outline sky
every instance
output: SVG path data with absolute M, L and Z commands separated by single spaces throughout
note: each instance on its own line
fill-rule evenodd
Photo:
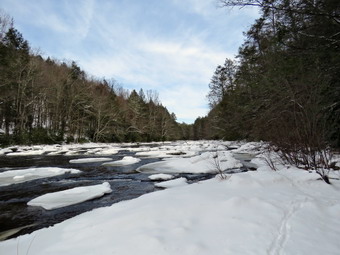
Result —
M 63 61 L 75 61 L 88 75 L 101 79 L 114 79 L 125 88 L 131 90 L 158 90 L 160 102 L 170 111 L 175 113 L 179 122 L 193 123 L 196 118 L 205 116 L 209 110 L 207 96 L 209 89 L 208 84 L 217 66 L 224 63 L 225 58 L 234 58 L 244 39 L 243 34 L 259 15 L 256 8 L 238 8 L 228 9 L 218 7 L 218 0 L 36 0 L 32 1 L 22 0 L 0 0 L 0 8 L 14 18 L 14 25 L 30 44 L 31 48 L 38 51 L 44 57 L 48 56 Z

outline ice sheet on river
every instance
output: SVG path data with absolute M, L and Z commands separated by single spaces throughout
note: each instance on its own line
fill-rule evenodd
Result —
M 155 181 L 160 180 L 165 180 L 163 181 L 169 180 L 173 178 L 174 178 L 174 176 L 169 174 L 152 174 L 154 175 L 150 175 L 148 178 L 151 180 Z
M 179 178 L 171 180 L 160 182 L 155 184 L 156 187 L 166 188 L 170 188 L 182 186 L 187 185 L 187 179 L 183 177 Z
M 11 170 L 3 172 L 0 173 L 0 186 L 6 186 L 8 185 L 20 183 L 37 179 L 50 177 L 60 175 L 67 173 L 71 173 L 74 174 L 79 173 L 82 171 L 75 169 L 69 168 L 47 167 L 40 167 L 38 168 L 32 168 L 20 170 Z
M 89 186 L 78 187 L 53 193 L 49 193 L 38 197 L 26 203 L 30 206 L 40 206 L 47 210 L 50 210 L 72 205 L 80 203 L 89 200 L 103 196 L 105 194 L 112 192 L 110 185 L 107 181 L 102 184 Z
M 123 157 L 123 159 L 115 161 L 107 162 L 106 162 L 101 165 L 112 166 L 116 166 L 129 165 L 137 163 L 141 161 L 141 159 L 130 156 L 127 156 Z
M 99 162 L 110 161 L 113 159 L 111 158 L 82 158 L 78 159 L 74 159 L 69 161 L 69 163 L 77 163 L 75 164 L 82 163 L 92 163 Z
M 222 151 L 227 149 L 230 142 L 226 143 L 219 141 L 180 141 L 170 144 L 165 144 L 161 146 L 155 147 L 149 147 L 129 148 L 130 151 L 137 151 L 136 155 L 142 157 L 156 157 L 161 158 L 184 157 L 190 157 L 198 155 L 201 151 Z
M 147 164 L 142 166 L 137 169 L 137 171 L 149 173 L 214 173 L 218 171 L 218 167 L 219 169 L 224 170 L 236 168 L 240 168 L 242 165 L 239 160 L 237 160 L 233 157 L 231 152 L 227 151 L 220 151 L 216 152 L 205 152 L 200 155 L 189 158 L 177 158 L 167 159 L 163 161 Z

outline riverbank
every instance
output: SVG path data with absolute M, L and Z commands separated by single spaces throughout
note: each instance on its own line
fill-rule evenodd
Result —
M 214 179 L 190 185 L 147 194 L 135 199 L 115 204 L 110 207 L 97 209 L 75 217 L 47 229 L 41 229 L 31 234 L 0 243 L 0 254 L 109 254 L 258 254 L 338 254 L 340 247 L 338 240 L 340 233 L 340 223 L 337 218 L 340 214 L 339 180 L 330 186 L 320 180 L 318 175 L 294 169 L 287 169 L 277 172 L 270 171 L 241 173 L 232 176 L 227 180 Z
M 116 203 L 111 206 L 87 212 L 48 228 L 42 229 L 26 235 L 0 243 L 0 254 L 96 254 L 191 254 L 316 254 L 338 254 L 340 247 L 338 240 L 340 233 L 340 223 L 338 219 L 340 212 L 340 182 L 336 172 L 333 173 L 332 185 L 328 185 L 313 171 L 306 171 L 288 166 L 280 166 L 278 171 L 272 171 L 259 156 L 251 160 L 258 165 L 258 170 L 234 174 L 226 174 L 224 179 L 219 175 L 212 179 L 188 185 L 179 186 L 146 194 L 132 200 Z M 247 151 L 244 145 L 243 152 Z

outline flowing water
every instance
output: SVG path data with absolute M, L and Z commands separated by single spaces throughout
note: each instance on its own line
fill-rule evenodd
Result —
M 0 171 L 23 169 L 33 167 L 51 167 L 74 168 L 83 171 L 79 174 L 66 174 L 58 176 L 40 179 L 12 185 L 0 187 L 0 240 L 16 237 L 16 236 L 29 233 L 41 228 L 50 226 L 87 211 L 100 207 L 109 206 L 120 201 L 135 198 L 144 194 L 158 190 L 148 178 L 148 174 L 143 173 L 139 173 L 135 171 L 139 166 L 149 163 L 161 160 L 157 158 L 143 158 L 139 163 L 127 166 L 101 166 L 102 162 L 81 164 L 70 164 L 68 160 L 84 157 L 94 157 L 92 156 L 67 156 L 63 155 L 53 156 L 46 155 L 32 156 L 0 156 L 0 157 Z M 49 211 L 39 207 L 27 206 L 27 202 L 36 197 L 47 193 L 59 191 L 81 186 L 96 185 L 105 182 L 109 182 L 111 186 L 112 192 L 101 197 L 81 203 Z M 190 183 L 205 179 L 211 178 L 215 174 L 177 174 L 176 177 L 186 177 Z M 118 160 L 126 156 L 132 156 L 134 153 L 122 150 L 117 154 L 109 156 L 114 160 Z

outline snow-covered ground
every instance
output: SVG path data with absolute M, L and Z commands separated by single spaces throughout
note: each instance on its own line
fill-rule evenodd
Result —
M 67 206 L 72 205 L 103 196 L 104 194 L 111 193 L 112 191 L 108 182 L 104 182 L 103 184 L 88 186 L 83 186 L 57 192 L 51 193 L 46 194 L 33 199 L 27 203 L 30 206 L 40 206 L 47 210 L 50 210 Z
M 137 171 L 149 173 L 158 173 L 156 172 L 165 173 L 217 173 L 219 169 L 222 170 L 232 169 L 236 168 L 240 168 L 242 165 L 239 160 L 236 160 L 232 155 L 232 151 L 219 151 L 215 152 L 203 152 L 202 154 L 189 158 L 174 158 L 166 159 L 162 161 L 148 164 L 142 166 L 137 169 Z
M 227 180 L 214 179 L 190 185 L 178 187 L 148 194 L 136 199 L 116 204 L 107 208 L 100 208 L 65 221 L 50 228 L 38 230 L 34 233 L 0 243 L 0 254 L 93 254 L 159 254 L 295 254 L 340 254 L 340 223 L 339 219 L 340 211 L 339 181 L 334 181 L 333 185 L 327 185 L 314 173 L 293 169 L 286 169 L 277 172 L 271 171 L 247 172 L 233 175 Z
M 0 242 L 0 254 L 12 255 L 23 254 L 120 254 L 148 254 L 190 254 L 194 255 L 207 254 L 313 254 L 340 254 L 340 237 L 340 175 L 337 171 L 331 174 L 337 178 L 331 179 L 332 185 L 328 185 L 313 171 L 306 171 L 290 166 L 278 165 L 278 171 L 272 171 L 261 157 L 264 156 L 261 143 L 235 144 L 224 142 L 204 142 L 181 142 L 173 144 L 159 144 L 156 149 L 150 150 L 158 152 L 171 151 L 183 152 L 192 150 L 199 155 L 187 158 L 176 155 L 169 159 L 147 165 L 145 169 L 159 174 L 185 172 L 199 173 L 213 171 L 218 166 L 222 169 L 240 167 L 240 162 L 233 157 L 233 152 L 227 150 L 227 146 L 234 146 L 239 154 L 246 153 L 257 156 L 251 161 L 258 166 L 258 170 L 224 176 L 222 180 L 219 175 L 212 179 L 188 185 L 183 177 L 154 184 L 171 188 L 147 194 L 135 199 L 114 204 L 109 207 L 96 209 L 67 220 L 52 227 L 36 231 L 31 234 Z M 151 177 L 159 180 L 164 178 Z
M 82 172 L 76 169 L 61 168 L 55 167 L 40 167 L 38 168 L 31 168 L 20 170 L 11 170 L 5 171 L 0 173 L 0 186 L 6 186 L 8 185 L 20 183 L 37 179 L 50 177 L 60 175 L 67 173 L 70 173 L 74 174 Z

